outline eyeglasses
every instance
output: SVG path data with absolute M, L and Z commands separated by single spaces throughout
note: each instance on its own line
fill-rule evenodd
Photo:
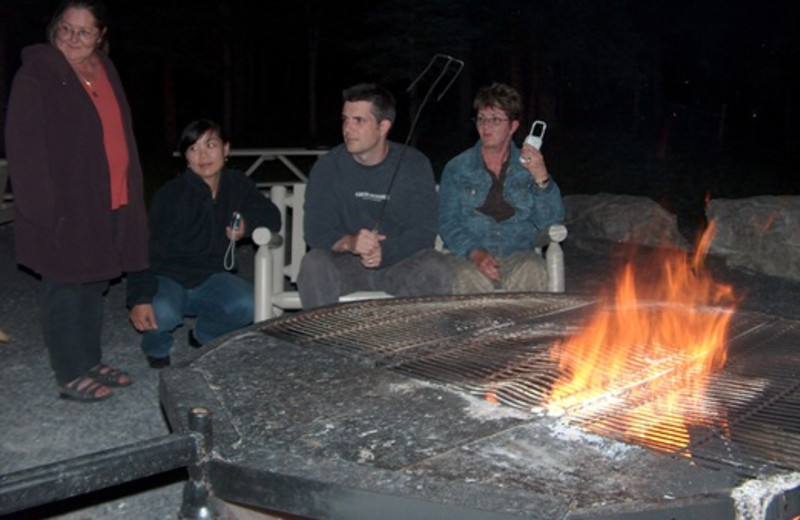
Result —
M 81 28 L 77 29 L 65 23 L 61 23 L 57 28 L 59 36 L 70 38 L 75 34 L 81 41 L 86 42 L 90 41 L 99 35 L 99 29 L 90 30 Z
M 478 126 L 486 124 L 494 127 L 500 125 L 501 123 L 509 121 L 509 118 L 489 117 L 488 118 L 480 116 L 476 118 L 472 118 L 472 121 Z

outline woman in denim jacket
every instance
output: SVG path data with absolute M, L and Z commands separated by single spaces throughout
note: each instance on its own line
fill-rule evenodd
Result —
M 449 161 L 445 167 L 440 184 L 440 205 L 439 230 L 445 246 L 452 252 L 455 278 L 453 293 L 462 294 L 493 291 L 497 289 L 509 291 L 540 291 L 546 289 L 547 277 L 545 261 L 535 248 L 546 244 L 549 225 L 563 222 L 564 209 L 559 188 L 548 172 L 541 152 L 527 143 L 521 149 L 511 141 L 520 124 L 522 105 L 519 93 L 508 85 L 495 83 L 480 90 L 473 103 L 477 114 L 475 121 L 480 139 L 475 145 Z

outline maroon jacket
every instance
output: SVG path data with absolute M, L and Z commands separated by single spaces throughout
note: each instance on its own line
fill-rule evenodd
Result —
M 115 67 L 104 54 L 99 54 L 119 103 L 130 159 L 128 174 L 129 203 L 118 211 L 116 241 L 112 233 L 109 170 L 104 150 L 102 125 L 96 110 L 76 75 L 61 52 L 51 45 L 39 44 L 25 48 L 22 53 L 23 65 L 15 76 L 9 100 L 5 133 L 8 166 L 15 203 L 15 241 L 17 261 L 44 276 L 64 282 L 85 282 L 112 279 L 127 271 L 137 271 L 147 267 L 147 244 L 148 236 L 141 167 L 132 127 L 130 109 Z

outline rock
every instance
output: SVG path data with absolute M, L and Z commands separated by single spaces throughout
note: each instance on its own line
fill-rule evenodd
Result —
M 678 230 L 676 217 L 654 201 L 646 197 L 600 193 L 592 195 L 568 195 L 563 197 L 566 213 L 565 222 L 571 237 L 599 239 L 651 246 L 660 246 L 684 249 L 688 248 L 687 241 Z
M 757 196 L 757 197 L 738 199 L 712 199 L 705 210 L 709 222 L 715 222 L 716 228 L 709 252 L 724 257 L 728 265 L 752 270 L 770 275 L 800 280 L 800 197 L 792 196 Z

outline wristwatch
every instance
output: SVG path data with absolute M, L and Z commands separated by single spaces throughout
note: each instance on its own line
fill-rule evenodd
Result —
M 535 183 L 539 189 L 543 189 L 547 187 L 549 183 L 550 179 L 549 175 L 547 177 L 540 181 L 535 179 Z

